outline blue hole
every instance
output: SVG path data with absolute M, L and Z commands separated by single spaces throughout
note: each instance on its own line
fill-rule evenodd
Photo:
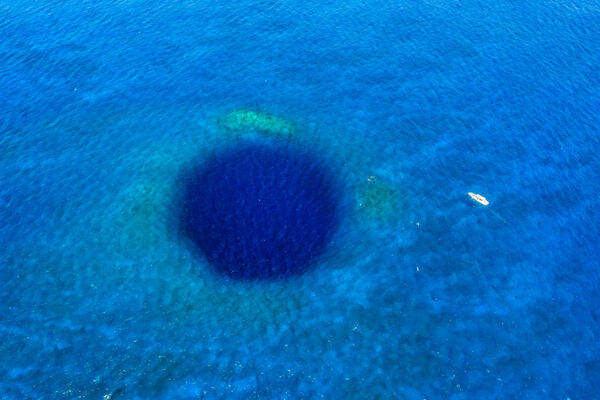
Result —
M 236 279 L 265 279 L 286 277 L 299 274 L 307 270 L 324 251 L 338 222 L 340 195 L 324 164 L 308 154 L 295 148 L 269 145 L 245 144 L 218 154 L 196 167 L 186 181 L 187 188 L 183 204 L 183 216 L 186 233 L 214 267 L 219 272 Z

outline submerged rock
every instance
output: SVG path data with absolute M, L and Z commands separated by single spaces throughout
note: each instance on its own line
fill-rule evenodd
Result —
M 365 181 L 358 185 L 356 193 L 357 199 L 357 205 L 358 209 L 363 211 L 369 218 L 379 220 L 388 220 L 394 217 L 400 209 L 401 197 L 398 191 L 391 182 L 379 177 L 369 176 Z
M 254 131 L 273 136 L 278 136 L 288 138 L 292 137 L 297 128 L 294 122 L 271 114 L 241 109 L 243 110 L 235 110 L 228 113 L 220 120 L 220 124 L 227 129 L 233 131 Z
M 111 223 L 118 232 L 118 247 L 124 250 L 143 249 L 147 250 L 158 246 L 164 241 L 163 226 L 167 204 L 167 197 L 164 185 L 153 185 L 149 182 L 136 182 L 125 188 L 118 196 L 114 212 L 110 219 Z

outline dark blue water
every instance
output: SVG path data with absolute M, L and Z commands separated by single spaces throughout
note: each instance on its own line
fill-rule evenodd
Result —
M 339 208 L 343 198 L 336 189 L 338 185 L 322 162 L 294 147 L 261 143 L 238 143 L 234 148 L 225 150 L 198 162 L 181 180 L 183 199 L 181 203 L 180 221 L 181 231 L 201 252 L 216 271 L 236 279 L 258 280 L 284 278 L 305 272 L 325 250 L 338 224 Z
M 226 2 L 68 1 L 0 2 L 0 399 L 194 399 L 199 398 L 314 399 L 597 399 L 600 379 L 600 211 L 600 134 L 600 3 L 596 0 L 508 2 L 445 1 L 439 2 L 281 2 L 255 1 Z M 191 187 L 199 188 L 196 213 L 211 222 L 218 237 L 201 222 L 195 238 L 182 228 L 183 200 Z M 210 187 L 193 186 L 189 171 L 209 171 L 215 166 L 242 182 L 210 175 Z M 256 145 L 237 167 L 226 157 L 250 142 Z M 251 202 L 264 192 L 288 201 L 262 208 Z M 222 269 L 242 259 L 249 260 L 240 276 Z M 466 193 L 480 193 L 491 202 L 487 207 L 473 202 Z M 293 215 L 294 229 L 282 229 L 286 222 L 269 216 Z M 229 115 L 237 109 L 248 118 L 236 126 Z M 219 225 L 230 216 L 241 215 L 235 225 Z M 251 184 L 258 175 L 268 177 L 258 186 Z M 270 237 L 272 246 L 253 242 Z M 240 202 L 239 214 L 226 212 Z M 219 211 L 210 215 L 207 200 Z M 230 200 L 217 207 L 223 193 Z

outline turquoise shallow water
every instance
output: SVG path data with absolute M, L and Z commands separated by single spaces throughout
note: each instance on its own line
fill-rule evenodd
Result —
M 136 398 L 143 399 L 247 398 L 542 399 L 595 399 L 600 378 L 598 195 L 600 4 L 594 1 L 481 4 L 477 2 L 283 2 L 250 0 L 234 3 L 175 2 L 158 5 L 145 1 L 0 3 L 0 307 L 0 399 Z M 182 173 L 217 151 L 247 141 L 304 150 L 326 162 L 341 187 L 339 226 L 315 265 L 303 274 L 280 280 L 240 281 L 215 272 L 178 229 Z M 229 112 L 250 109 L 268 121 L 234 123 Z M 468 198 L 467 191 L 485 195 L 491 206 L 479 206 Z

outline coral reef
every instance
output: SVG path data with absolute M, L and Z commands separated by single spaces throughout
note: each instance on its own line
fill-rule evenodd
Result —
M 220 125 L 231 131 L 237 132 L 244 131 L 256 131 L 267 135 L 287 138 L 291 138 L 294 134 L 297 128 L 295 123 L 289 120 L 268 113 L 255 111 L 244 109 L 230 111 L 219 121 Z
M 385 178 L 373 176 L 369 176 L 366 180 L 358 185 L 356 189 L 357 205 L 358 209 L 364 211 L 365 215 L 372 219 L 381 221 L 388 220 L 394 217 L 400 208 L 402 198 L 394 185 Z

